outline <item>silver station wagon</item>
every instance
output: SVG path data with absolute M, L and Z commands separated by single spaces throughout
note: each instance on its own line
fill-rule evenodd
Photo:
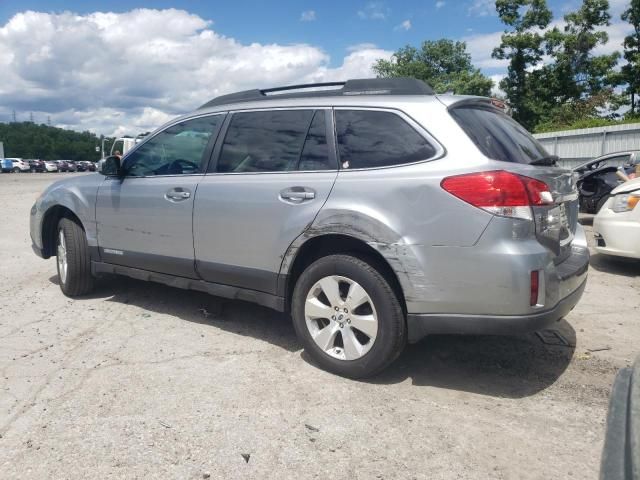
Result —
M 371 376 L 389 365 L 407 344 L 430 334 L 507 334 L 535 331 L 561 319 L 577 304 L 585 287 L 589 257 L 584 231 L 578 223 L 578 197 L 572 173 L 556 166 L 556 160 L 524 129 L 487 98 L 435 94 L 429 86 L 415 79 L 372 79 L 247 91 L 215 98 L 195 111 L 163 125 L 122 158 L 108 157 L 100 173 L 59 181 L 48 188 L 31 209 L 31 233 L 34 251 L 43 258 L 56 257 L 61 290 L 70 297 L 89 293 L 98 274 L 113 273 L 257 303 L 290 314 L 301 343 L 318 366 L 351 378 Z

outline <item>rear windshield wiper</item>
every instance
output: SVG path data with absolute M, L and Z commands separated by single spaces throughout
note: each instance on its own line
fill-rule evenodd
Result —
M 556 165 L 559 159 L 560 158 L 556 155 L 551 155 L 543 157 L 542 157 L 533 161 L 529 163 L 530 165 L 539 166 L 552 166 Z

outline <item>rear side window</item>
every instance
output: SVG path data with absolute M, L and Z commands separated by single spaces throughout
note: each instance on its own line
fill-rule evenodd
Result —
M 399 116 L 391 112 L 358 110 L 336 110 L 335 115 L 339 154 L 342 167 L 348 169 L 383 167 L 410 163 L 425 160 L 435 155 L 436 151 L 431 144 Z
M 250 172 L 280 172 L 296 170 L 320 170 L 330 168 L 329 161 L 324 111 L 304 110 L 277 110 L 271 111 L 234 113 L 228 128 L 217 165 L 217 171 L 224 173 L 233 172 L 237 173 Z
M 483 154 L 489 158 L 496 160 L 515 163 L 523 163 L 528 164 L 549 156 L 544 148 L 527 130 L 506 114 L 492 108 L 479 106 L 466 106 L 452 109 L 450 113 L 456 121 Z

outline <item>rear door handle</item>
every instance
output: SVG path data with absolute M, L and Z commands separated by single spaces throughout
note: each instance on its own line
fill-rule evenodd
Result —
M 309 188 L 305 187 L 292 187 L 283 190 L 280 192 L 280 196 L 283 200 L 288 201 L 294 203 L 301 203 L 306 200 L 311 200 L 315 198 L 315 191 Z
M 187 191 L 180 187 L 178 187 L 168 191 L 165 195 L 165 198 L 170 201 L 181 201 L 190 198 L 191 192 Z

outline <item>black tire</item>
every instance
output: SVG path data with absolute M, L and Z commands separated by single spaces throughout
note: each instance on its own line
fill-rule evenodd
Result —
M 16 167 L 15 166 L 12 170 L 13 173 L 20 173 L 20 168 Z
M 88 293 L 94 288 L 94 278 L 91 274 L 91 268 L 89 250 L 84 230 L 78 223 L 69 218 L 62 218 L 58 225 L 56 240 L 56 262 L 60 287 L 62 291 L 66 296 L 73 297 L 83 295 Z M 63 232 L 67 254 L 67 274 L 64 282 L 60 270 L 60 263 L 57 258 L 58 254 L 58 248 L 60 241 L 60 232 Z
M 348 378 L 365 378 L 375 375 L 391 364 L 401 353 L 406 343 L 406 319 L 397 295 L 384 275 L 370 262 L 354 256 L 341 254 L 324 257 L 309 265 L 297 280 L 292 297 L 292 313 L 293 323 L 298 337 L 302 343 L 307 354 L 323 369 Z M 373 302 L 378 318 L 378 331 L 374 342 L 369 351 L 360 358 L 353 360 L 343 360 L 330 356 L 315 343 L 307 326 L 305 318 L 305 304 L 307 296 L 315 284 L 323 278 L 335 275 L 345 277 L 355 281 L 363 287 Z

